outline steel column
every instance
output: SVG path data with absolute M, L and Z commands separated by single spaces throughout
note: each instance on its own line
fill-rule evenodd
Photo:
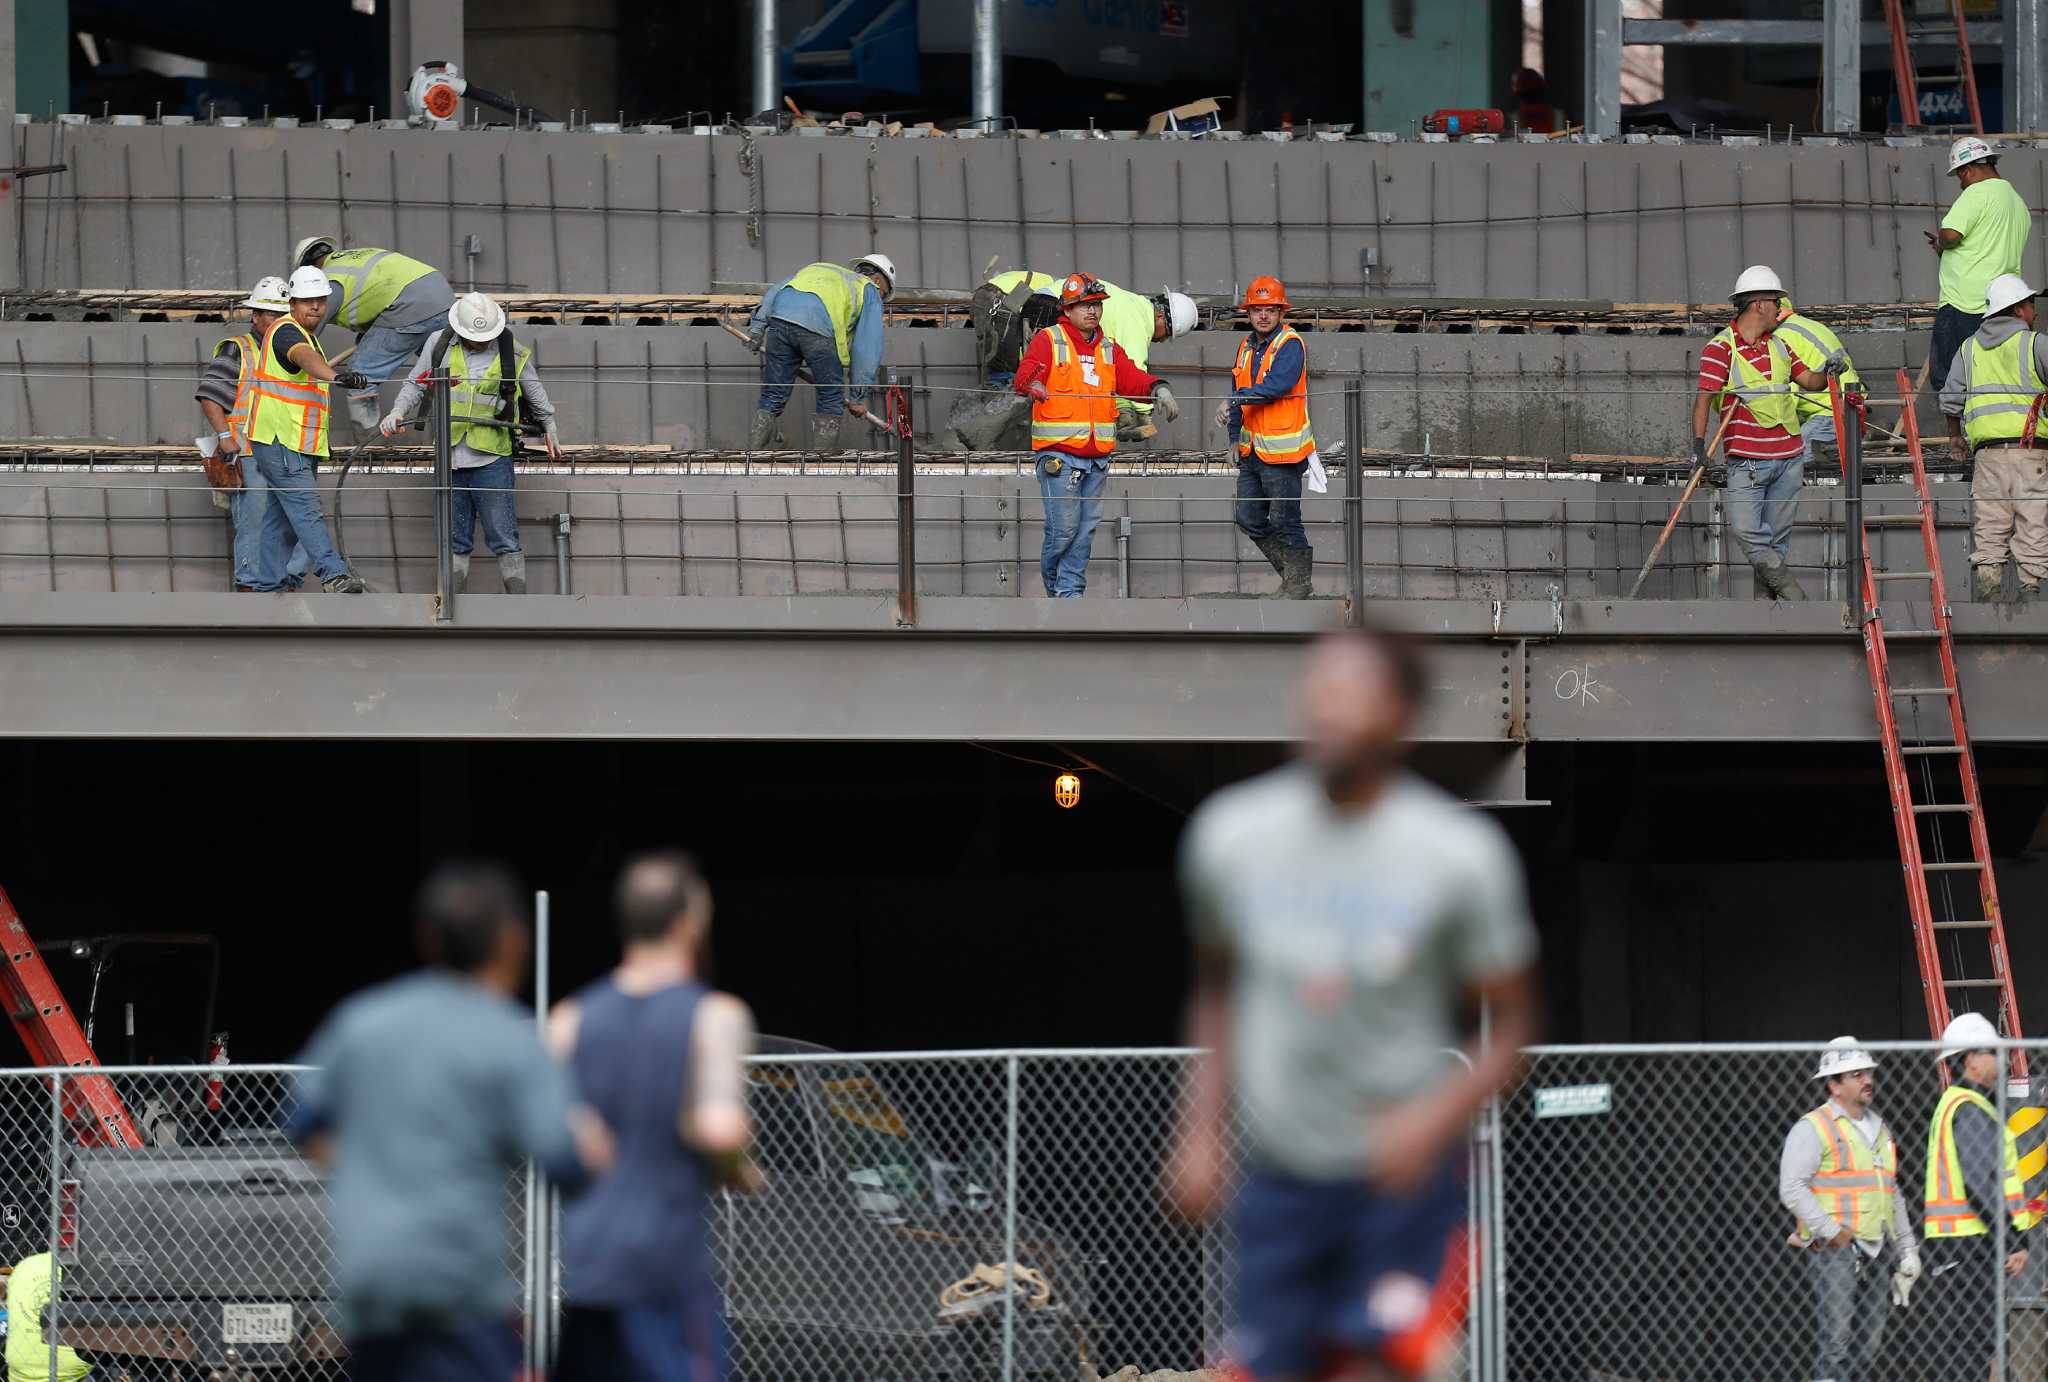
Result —
M 1863 565 L 1864 561 L 1864 536 L 1862 481 L 1862 452 L 1863 412 L 1845 408 L 1846 425 L 1839 430 L 1838 445 L 1843 470 L 1845 561 L 1851 629 L 1860 632 L 1864 615 Z
M 777 17 L 777 0 L 754 0 L 755 21 L 752 40 L 753 80 L 753 113 L 777 110 L 783 102 L 780 75 L 780 47 Z
M 995 126 L 1003 112 L 1001 20 L 1001 0 L 974 0 L 973 95 L 973 115 L 976 123 L 985 128 Z
M 909 628 L 916 624 L 916 554 L 914 429 L 911 418 L 909 390 L 897 388 L 897 370 L 892 366 L 888 371 L 889 397 L 893 421 L 898 421 L 897 500 L 896 514 L 898 546 L 897 624 Z
M 1581 107 L 1587 133 L 1612 137 L 1620 134 L 1620 94 L 1623 36 L 1621 0 L 1587 0 L 1585 21 L 1584 90 Z
M 1860 128 L 1861 56 L 1860 7 L 1857 0 L 1826 0 L 1822 49 L 1822 129 L 1831 132 L 1855 132 Z
M 1347 601 L 1346 622 L 1355 626 L 1362 618 L 1364 599 L 1364 573 L 1362 527 L 1362 452 L 1364 440 L 1362 379 L 1354 377 L 1347 386 L 1345 397 L 1345 491 L 1343 515 Z
M 437 561 L 436 594 L 436 620 L 442 623 L 452 622 L 454 614 L 455 584 L 452 539 L 452 377 L 444 374 L 431 381 L 433 398 L 434 478 L 434 514 Z
M 2003 51 L 2008 54 L 2025 55 L 2024 59 L 2004 63 L 2005 130 L 2013 132 L 2039 131 L 2048 128 L 2048 60 L 2048 0 L 2003 0 Z

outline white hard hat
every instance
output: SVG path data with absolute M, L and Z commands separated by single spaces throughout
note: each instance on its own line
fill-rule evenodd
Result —
M 310 266 L 296 268 L 291 275 L 288 287 L 288 298 L 297 299 L 326 298 L 333 290 L 333 284 L 322 269 Z
M 897 271 L 891 259 L 884 254 L 878 252 L 864 255 L 852 261 L 852 267 L 859 269 L 865 266 L 874 268 L 882 274 L 886 282 L 885 294 L 893 291 L 896 283 Z
M 2037 296 L 2037 292 L 2018 274 L 2006 273 L 1994 277 L 1987 286 L 1986 294 L 1985 315 L 1990 316 L 2003 312 L 2019 303 Z
M 334 238 L 324 235 L 303 238 L 293 250 L 292 263 L 295 268 L 307 265 L 310 256 L 316 253 L 332 253 L 338 250 L 339 244 Z
M 1198 311 L 1194 300 L 1188 295 L 1166 288 L 1163 292 L 1163 300 L 1172 338 L 1179 338 L 1194 329 L 1198 321 Z
M 2002 1039 L 1991 1022 L 1981 1014 L 1973 1011 L 1959 1014 L 1950 1021 L 1943 1031 L 1941 1056 L 1944 1060 L 1967 1051 L 1978 1050 L 1994 1046 Z
M 271 275 L 258 279 L 247 298 L 237 305 L 254 310 L 282 313 L 290 310 L 287 282 L 279 276 Z
M 1785 290 L 1775 271 L 1768 265 L 1751 265 L 1740 274 L 1730 295 L 1731 302 L 1750 294 L 1767 292 L 1781 295 Z
M 471 291 L 457 299 L 448 312 L 448 323 L 458 336 L 469 342 L 481 344 L 495 340 L 505 327 L 506 315 L 504 309 L 485 293 Z
M 1821 1054 L 1814 1078 L 1826 1079 L 1860 1071 L 1876 1069 L 1877 1062 L 1861 1048 L 1854 1036 L 1844 1035 L 1830 1041 Z
M 1952 175 L 1967 164 L 1996 157 L 1996 153 L 1988 142 L 1978 136 L 1967 136 L 1955 140 L 1951 147 L 1948 171 Z

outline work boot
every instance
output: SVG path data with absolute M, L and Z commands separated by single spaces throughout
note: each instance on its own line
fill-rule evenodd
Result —
M 819 415 L 815 420 L 813 449 L 821 453 L 836 453 L 839 449 L 839 437 L 844 417 Z
M 1269 534 L 1253 539 L 1254 544 L 1269 562 L 1277 575 L 1285 576 L 1285 554 L 1287 550 L 1275 535 Z
M 471 563 L 471 553 L 458 553 L 453 556 L 454 593 L 459 594 L 466 593 Z
M 1774 600 L 1806 600 L 1806 594 L 1783 559 L 1773 554 L 1753 564 L 1757 580 L 1767 594 Z
M 1975 602 L 1988 603 L 2000 601 L 2002 594 L 2004 570 L 2002 566 L 1978 565 L 1972 567 L 1972 597 Z
M 367 587 L 363 579 L 352 570 L 326 579 L 322 583 L 323 591 L 329 593 L 358 594 L 366 593 Z
M 2042 597 L 2042 587 L 2040 582 L 2028 582 L 2023 580 L 2018 584 L 2015 603 L 2022 604 L 2038 603 Z
M 509 552 L 498 555 L 498 564 L 504 589 L 507 594 L 522 595 L 528 593 L 525 573 L 525 560 L 523 552 Z
M 779 421 L 778 415 L 767 410 L 757 409 L 753 414 L 748 435 L 747 450 L 758 451 L 770 449 Z
M 1282 599 L 1303 600 L 1310 598 L 1312 591 L 1313 547 L 1304 546 L 1283 548 L 1282 584 L 1277 597 Z

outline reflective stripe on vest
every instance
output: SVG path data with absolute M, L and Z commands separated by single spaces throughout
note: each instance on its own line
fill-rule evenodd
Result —
M 1772 367 L 1770 375 L 1766 376 L 1745 358 L 1736 332 L 1730 326 L 1717 334 L 1710 343 L 1721 342 L 1727 345 L 1730 357 L 1730 374 L 1716 398 L 1724 401 L 1732 395 L 1741 401 L 1760 425 L 1796 432 L 1799 426 L 1798 406 L 1792 381 L 1792 356 L 1788 347 L 1773 336 L 1765 341 Z
M 444 363 L 451 380 L 451 445 L 466 445 L 475 451 L 497 455 L 512 455 L 513 435 L 509 426 L 476 424 L 480 422 L 518 424 L 518 405 L 522 392 L 517 383 L 532 355 L 531 347 L 520 346 L 515 353 L 515 381 L 512 412 L 509 418 L 501 418 L 499 412 L 503 399 L 499 389 L 502 373 L 496 340 L 481 348 L 489 350 L 491 359 L 482 377 L 470 383 L 464 342 L 452 341 Z
M 1794 313 L 1780 322 L 1773 335 L 1786 337 L 1786 343 L 1796 360 L 1808 369 L 1821 372 L 1832 359 L 1840 358 L 1849 365 L 1839 380 L 1844 393 L 1861 383 L 1860 377 L 1838 336 L 1824 324 Z M 1828 390 L 1809 390 L 1798 387 L 1795 382 L 1795 396 L 1803 419 L 1833 411 Z
M 1042 329 L 1050 338 L 1052 364 L 1045 381 L 1049 397 L 1044 402 L 1033 400 L 1031 434 L 1032 450 L 1098 446 L 1113 452 L 1117 411 L 1115 388 L 1115 344 L 1099 331 L 1093 352 L 1077 356 L 1071 349 L 1066 331 L 1058 325 Z
M 1973 337 L 1962 346 L 1964 377 L 1968 382 L 1962 422 L 1964 433 L 1972 447 L 2020 439 L 2026 428 L 2026 416 L 2045 387 L 2034 351 L 2035 331 L 2018 331 L 1996 347 L 1982 348 Z M 2048 408 L 2044 409 L 2035 429 L 2035 437 L 2048 437 Z
M 431 265 L 390 250 L 363 248 L 331 254 L 321 267 L 342 299 L 329 313 L 327 320 L 357 333 L 367 329 L 384 310 L 388 309 L 407 285 L 435 271 Z
M 222 339 L 217 345 L 214 352 L 215 358 L 231 347 L 237 348 L 239 360 L 238 375 L 234 404 L 228 415 L 229 429 L 245 448 L 249 438 L 249 425 L 254 399 L 254 368 L 258 347 L 252 333 Z
M 1924 1200 L 1923 1235 L 1930 1238 L 1983 1236 L 1990 1231 L 1969 1200 L 1959 1153 L 1953 1137 L 1956 1113 L 1968 1104 L 1998 1125 L 2004 1148 L 2004 1200 L 2016 1230 L 2030 1226 L 2034 1220 L 2027 1208 L 2018 1171 L 2016 1142 L 2010 1130 L 1998 1123 L 1996 1110 L 1984 1096 L 1957 1084 L 1945 1090 L 1934 1112 L 1930 1128 Z
M 822 262 L 809 265 L 791 277 L 786 286 L 818 297 L 825 306 L 831 322 L 838 356 L 842 366 L 850 367 L 850 334 L 861 313 L 870 280 L 859 272 L 837 264 Z
M 274 340 L 277 331 L 293 321 L 288 315 L 272 325 L 257 356 L 249 437 L 252 443 L 275 443 L 308 456 L 328 456 L 328 384 L 275 357 Z M 316 352 L 326 359 L 318 341 L 306 333 Z
M 1871 1242 L 1882 1241 L 1893 1219 L 1896 1184 L 1897 1152 L 1888 1130 L 1884 1131 L 1876 1148 L 1867 1147 L 1854 1124 L 1825 1105 L 1806 1114 L 1805 1121 L 1814 1128 L 1822 1146 L 1819 1168 L 1810 1186 L 1824 1208 L 1856 1238 Z M 1813 1234 L 1802 1222 L 1799 1231 L 1804 1238 Z
M 1307 389 L 1306 349 L 1303 345 L 1303 371 L 1287 394 L 1269 403 L 1242 403 L 1239 454 L 1255 454 L 1269 464 L 1290 464 L 1304 461 L 1315 448 L 1306 401 Z M 1249 335 L 1241 344 L 1233 370 L 1234 387 L 1245 389 L 1263 380 L 1283 346 L 1290 341 L 1301 343 L 1297 333 L 1283 323 L 1259 359 L 1256 377 L 1251 370 L 1253 343 Z

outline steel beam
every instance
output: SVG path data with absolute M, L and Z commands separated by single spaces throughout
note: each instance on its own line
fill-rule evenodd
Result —
M 1611 137 L 1620 134 L 1620 87 L 1624 30 L 1620 0 L 1587 0 L 1584 61 L 1583 66 L 1585 87 L 1581 104 L 1586 132 Z
M 1001 0 L 974 0 L 973 89 L 973 116 L 976 123 L 990 129 L 999 122 L 1003 112 L 1002 68 Z
M 2048 0 L 2003 0 L 2003 49 L 2006 54 L 2031 56 L 2004 63 L 2005 130 L 2012 132 L 2040 131 L 2048 127 L 2048 42 Z
M 1826 0 L 1821 66 L 1823 93 L 1821 128 L 1827 132 L 1855 133 L 1861 128 L 1861 77 L 1860 6 L 1857 0 Z

